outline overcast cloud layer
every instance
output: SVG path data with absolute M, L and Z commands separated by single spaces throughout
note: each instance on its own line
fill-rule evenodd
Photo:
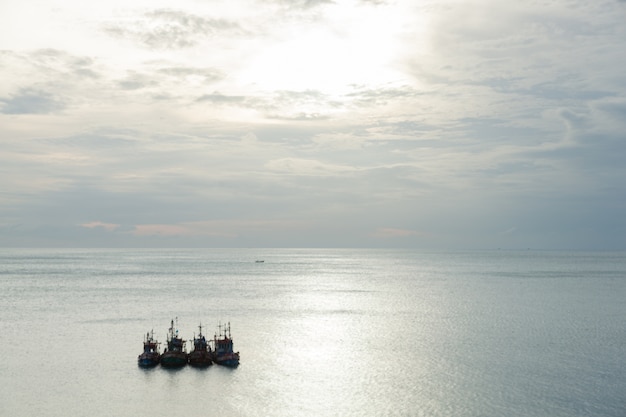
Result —
M 143 1 L 8 0 L 0 2 L 0 193 L 0 246 L 13 246 L 400 247 L 432 249 L 485 248 L 626 249 L 626 1 L 553 0 L 517 2 L 490 0 L 353 0 L 219 0 Z

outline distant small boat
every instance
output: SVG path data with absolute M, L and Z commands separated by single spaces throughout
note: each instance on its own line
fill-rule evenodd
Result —
M 199 329 L 199 333 L 197 337 L 194 336 L 193 342 L 194 346 L 193 350 L 189 353 L 188 358 L 189 364 L 196 367 L 204 367 L 208 366 L 212 364 L 212 352 L 210 347 L 206 339 L 202 333 L 202 327 L 200 324 Z
M 143 351 L 138 357 L 138 365 L 141 367 L 153 367 L 159 364 L 160 360 L 160 356 L 158 345 L 160 344 L 154 338 L 153 331 L 146 333 L 145 339 L 143 343 Z
M 213 360 L 216 364 L 225 366 L 234 367 L 238 366 L 240 358 L 239 352 L 234 352 L 233 347 L 233 342 L 230 330 L 230 321 L 227 326 L 219 325 L 219 335 L 214 335 L 214 343 Z M 222 327 L 224 327 L 224 332 L 222 335 Z
M 264 260 L 256 260 L 255 263 L 264 263 Z
M 188 356 L 185 350 L 185 341 L 178 337 L 178 329 L 174 327 L 174 320 L 172 320 L 168 333 L 167 342 L 167 347 L 161 356 L 161 366 L 169 368 L 176 368 L 185 366 L 188 361 Z

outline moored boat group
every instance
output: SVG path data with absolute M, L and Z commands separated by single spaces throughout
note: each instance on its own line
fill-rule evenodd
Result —
M 143 345 L 143 351 L 138 357 L 138 366 L 143 367 L 153 367 L 159 365 L 168 368 L 179 368 L 189 364 L 195 367 L 206 367 L 214 363 L 225 366 L 234 367 L 239 366 L 239 352 L 234 351 L 229 322 L 227 325 L 218 325 L 219 333 L 216 333 L 213 340 L 207 340 L 202 333 L 202 325 L 199 326 L 199 333 L 192 338 L 193 348 L 188 354 L 185 347 L 186 341 L 179 337 L 178 329 L 174 325 L 173 319 L 167 335 L 167 346 L 161 354 L 158 341 L 154 338 L 153 331 L 147 333 Z

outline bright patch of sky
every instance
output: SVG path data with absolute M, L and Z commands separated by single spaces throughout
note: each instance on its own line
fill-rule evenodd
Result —
M 352 0 L 113 1 L 96 3 L 70 1 L 8 0 L 0 3 L 0 132 L 0 246 L 328 246 L 411 247 L 429 249 L 487 248 L 626 249 L 626 134 L 626 25 L 626 1 L 555 0 L 505 4 L 494 0 Z

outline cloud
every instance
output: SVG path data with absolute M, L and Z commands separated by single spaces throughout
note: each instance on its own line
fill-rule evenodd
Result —
M 331 116 L 318 113 L 311 113 L 301 112 L 294 114 L 288 115 L 268 114 L 267 118 L 271 118 L 280 120 L 299 121 L 307 121 L 326 120 L 330 119 Z
M 516 227 L 512 227 L 508 229 L 503 231 L 502 234 L 506 235 L 515 233 L 517 229 Z
M 241 96 L 225 95 L 216 91 L 210 94 L 205 94 L 197 98 L 196 101 L 201 102 L 209 102 L 217 104 L 235 104 L 244 103 L 248 100 L 245 96 Z
M 196 78 L 206 85 L 224 79 L 225 75 L 218 69 L 214 68 L 192 67 L 184 67 L 166 66 L 158 69 L 157 72 L 179 80 L 184 79 L 192 79 Z
M 148 76 L 134 73 L 128 75 L 123 79 L 118 81 L 119 87 L 124 90 L 136 90 L 157 85 L 157 81 Z
M 305 175 L 318 177 L 321 176 L 331 176 L 353 172 L 353 168 L 348 166 L 343 166 L 326 163 L 317 160 L 313 160 L 297 158 L 283 158 L 270 161 L 265 165 L 267 169 L 278 172 L 286 172 L 295 175 Z
M 303 91 L 288 91 L 280 90 L 268 93 L 256 95 L 229 95 L 216 91 L 199 96 L 195 101 L 199 103 L 207 102 L 219 106 L 226 106 L 257 111 L 263 114 L 264 118 L 289 121 L 311 121 L 331 119 L 333 112 L 341 111 L 343 105 L 320 92 L 311 90 Z M 325 111 L 315 111 L 319 109 Z
M 49 82 L 60 83 L 63 87 L 68 80 L 91 81 L 100 79 L 102 75 L 98 71 L 96 61 L 91 57 L 87 56 L 75 55 L 63 50 L 52 48 L 42 48 L 24 52 L 0 51 L 0 55 L 3 59 L 4 65 L 0 66 L 0 70 L 19 69 L 18 73 L 11 79 L 11 83 L 26 82 L 31 86 L 34 79 L 39 85 Z
M 270 0 L 273 2 L 282 5 L 286 5 L 287 8 L 292 9 L 304 9 L 304 10 L 318 7 L 331 4 L 335 2 L 332 0 Z
M 419 236 L 423 234 L 412 230 L 389 228 L 380 228 L 373 232 L 370 236 L 379 239 L 387 239 L 404 238 L 412 236 Z
M 106 223 L 99 221 L 92 221 L 92 222 L 80 224 L 80 226 L 86 228 L 90 229 L 97 228 L 101 228 L 108 231 L 112 231 L 116 230 L 121 226 L 118 224 Z
M 2 243 L 40 241 L 39 237 L 97 245 L 221 245 L 377 245 L 381 246 L 506 247 L 571 247 L 576 245 L 624 247 L 625 167 L 623 161 L 626 112 L 623 2 L 563 2 L 504 4 L 488 0 L 428 2 L 398 0 L 218 2 L 181 2 L 175 10 L 133 3 L 95 10 L 59 8 L 55 31 L 40 30 L 39 21 L 26 19 L 18 25 L 4 24 L 0 60 L 0 104 L 1 168 L 0 223 L 8 225 Z M 0 24 L 12 17 L 3 13 Z
M 201 229 L 196 226 L 198 225 L 188 224 L 183 225 L 177 224 L 173 225 L 161 224 L 148 224 L 146 225 L 137 225 L 134 229 L 133 234 L 137 236 L 169 236 L 184 237 L 204 235 L 205 236 L 217 236 L 227 238 L 232 238 L 236 236 L 236 234 L 218 231 L 214 231 L 210 229 Z
M 390 4 L 390 1 L 384 0 L 360 0 L 361 3 L 367 5 L 372 5 L 376 6 L 381 5 L 385 5 Z
M 128 21 L 106 24 L 103 30 L 108 34 L 117 38 L 129 39 L 149 48 L 160 49 L 170 49 L 189 48 L 194 46 L 204 38 L 222 32 L 236 33 L 240 31 L 239 25 L 235 22 L 226 19 L 205 17 L 184 11 L 171 9 L 157 9 L 146 12 L 140 17 Z
M 384 106 L 390 102 L 399 101 L 410 99 L 425 94 L 410 86 L 388 87 L 380 87 L 373 89 L 360 86 L 354 86 L 356 89 L 345 96 L 353 100 L 354 105 L 367 107 L 376 106 Z
M 66 114 L 74 107 L 81 104 L 90 97 L 90 92 L 103 78 L 96 60 L 92 58 L 73 54 L 53 48 L 46 48 L 23 52 L 3 52 L 4 65 L 0 67 L 0 77 L 10 80 L 3 89 L 6 93 L 0 99 L 0 112 L 7 114 L 57 114 L 62 111 Z
M 196 237 L 200 236 L 209 237 L 216 237 L 230 239 L 234 239 L 247 234 L 272 231 L 278 231 L 286 229 L 301 229 L 303 225 L 298 222 L 287 220 L 252 220 L 240 219 L 236 220 L 228 219 L 212 220 L 194 222 L 188 222 L 173 224 L 140 224 L 135 226 L 132 233 L 137 236 L 188 237 Z
M 7 98 L 0 98 L 0 103 L 3 103 L 0 112 L 7 114 L 46 114 L 59 112 L 65 108 L 65 104 L 62 99 L 48 92 L 32 88 L 22 88 L 16 93 Z

